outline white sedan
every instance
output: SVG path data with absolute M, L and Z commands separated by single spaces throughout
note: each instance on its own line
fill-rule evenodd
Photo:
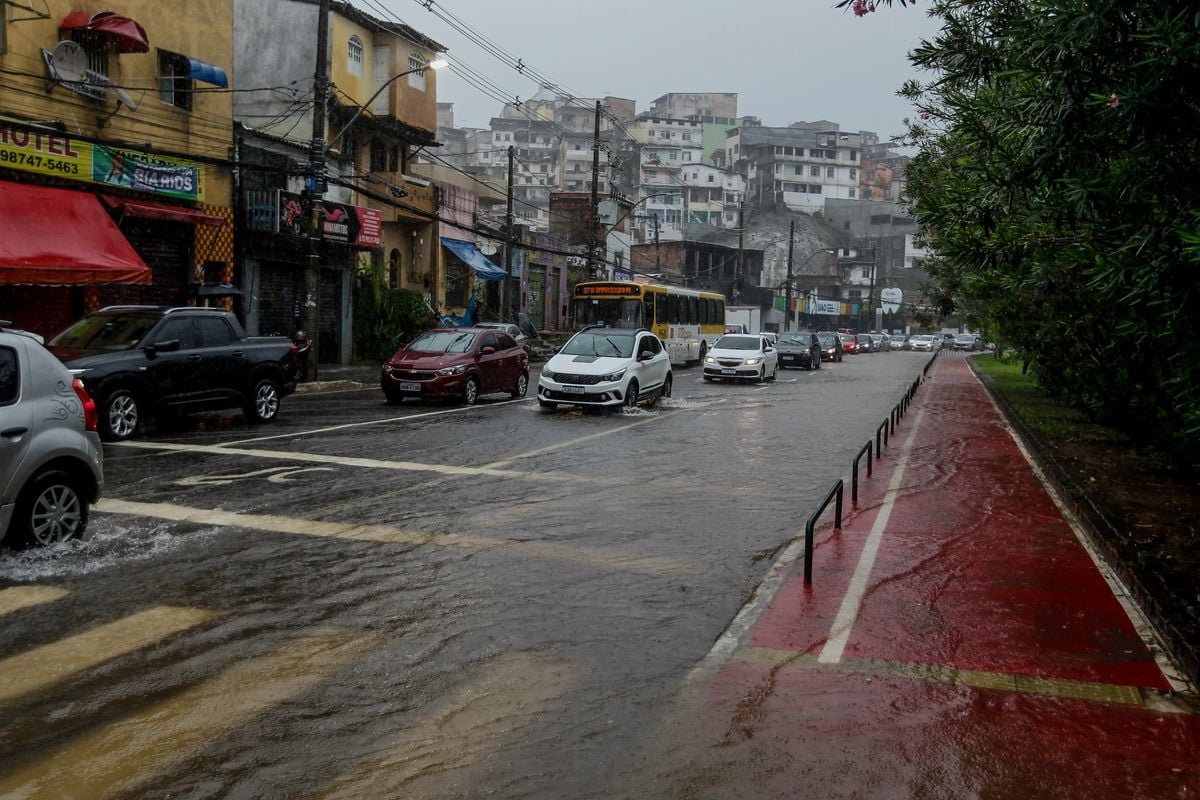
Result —
M 726 334 L 720 338 L 708 352 L 704 360 L 704 381 L 710 381 L 715 379 L 730 380 L 734 379 L 763 381 L 775 379 L 778 369 L 778 353 L 770 339 L 759 334 Z

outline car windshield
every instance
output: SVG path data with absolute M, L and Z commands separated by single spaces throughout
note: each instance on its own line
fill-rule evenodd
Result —
M 966 334 L 961 334 L 956 337 L 956 341 L 964 341 L 969 342 L 974 340 L 974 335 Z
M 50 346 L 74 350 L 111 351 L 127 350 L 135 347 L 162 317 L 156 313 L 128 313 L 124 314 L 96 314 L 82 318 L 50 341 Z
M 632 356 L 635 340 L 634 335 L 598 332 L 596 333 L 580 333 L 573 337 L 561 350 L 561 354 L 627 358 Z
M 926 335 L 916 335 L 911 338 L 915 341 L 928 341 L 933 337 Z
M 469 332 L 443 331 L 432 331 L 424 334 L 410 344 L 406 349 L 410 351 L 433 353 L 460 353 L 469 351 L 477 335 Z
M 758 350 L 761 346 L 761 339 L 756 336 L 727 335 L 720 338 L 715 345 L 715 349 L 740 350 Z
M 793 344 L 803 346 L 808 346 L 811 341 L 809 335 L 791 334 L 784 334 L 779 337 L 778 343 L 782 345 L 787 344 Z
M 860 342 L 870 342 L 872 338 L 868 335 L 858 335 L 856 339 Z
M 848 334 L 839 334 L 839 338 L 844 342 L 849 342 L 856 341 L 856 337 L 852 335 Z

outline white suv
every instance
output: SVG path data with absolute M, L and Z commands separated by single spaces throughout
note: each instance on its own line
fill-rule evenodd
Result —
M 98 500 L 103 486 L 102 457 L 96 406 L 77 378 L 34 337 L 0 328 L 0 540 L 10 547 L 50 544 L 85 534 L 90 504 Z
M 649 330 L 616 329 L 594 326 L 578 332 L 544 366 L 539 377 L 538 402 L 542 407 L 552 408 L 560 404 L 572 404 L 587 407 L 634 406 L 643 401 L 657 402 L 658 398 L 671 396 L 673 377 L 669 357 L 660 340 Z

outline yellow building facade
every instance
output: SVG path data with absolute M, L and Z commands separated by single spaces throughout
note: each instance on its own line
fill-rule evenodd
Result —
M 167 15 L 160 0 L 121 0 L 117 5 L 63 0 L 0 3 L 0 203 L 22 211 L 0 218 L 0 315 L 48 335 L 93 307 L 114 302 L 149 302 L 176 305 L 200 300 L 200 287 L 230 280 L 233 256 L 230 150 L 232 139 L 232 0 L 191 0 L 173 6 Z M 71 252 L 70 241 L 93 236 L 124 258 L 117 270 L 106 269 L 94 252 Z

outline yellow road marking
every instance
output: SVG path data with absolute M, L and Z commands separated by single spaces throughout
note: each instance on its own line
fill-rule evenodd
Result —
M 770 648 L 748 647 L 735 656 L 736 660 L 780 665 L 787 669 L 818 669 L 824 671 L 919 680 L 982 689 L 991 689 L 1057 698 L 1137 706 L 1181 713 L 1191 713 L 1191 709 L 1172 700 L 1156 689 L 1054 678 L 1048 678 L 964 669 L 949 666 L 901 662 L 873 659 L 845 658 L 839 663 L 821 662 L 818 655 Z
M 235 527 L 280 533 L 388 543 L 450 547 L 476 551 L 510 551 L 515 554 L 650 574 L 694 572 L 694 565 L 659 557 L 631 555 L 587 547 L 526 540 L 493 539 L 467 535 L 413 531 L 382 525 L 367 525 L 348 522 L 328 522 L 273 515 L 246 514 L 168 504 L 106 499 L 94 506 L 97 512 L 123 514 L 175 521 L 226 527 Z
M 16 586 L 0 590 L 0 616 L 33 606 L 55 601 L 71 594 L 66 590 L 58 587 L 48 586 Z
M 339 798 L 448 797 L 461 791 L 461 786 L 478 785 L 470 772 L 483 768 L 538 715 L 547 713 L 556 699 L 566 694 L 577 675 L 577 669 L 562 658 L 542 655 L 506 654 L 479 668 L 486 671 L 412 721 L 406 731 L 355 766 L 352 770 L 332 780 L 328 788 L 317 796 L 320 800 Z
M 212 617 L 215 612 L 201 609 L 166 606 L 159 606 L 5 659 L 0 662 L 0 703 L 49 686 L 73 674 L 142 648 L 171 635 L 195 626 Z
M 0 796 L 7 798 L 99 798 L 135 796 L 138 785 L 195 755 L 201 748 L 273 706 L 303 692 L 366 648 L 374 637 L 328 634 L 309 637 L 286 645 L 273 652 L 240 663 L 185 690 L 86 732 L 55 751 L 44 753 L 38 761 L 0 777 Z

